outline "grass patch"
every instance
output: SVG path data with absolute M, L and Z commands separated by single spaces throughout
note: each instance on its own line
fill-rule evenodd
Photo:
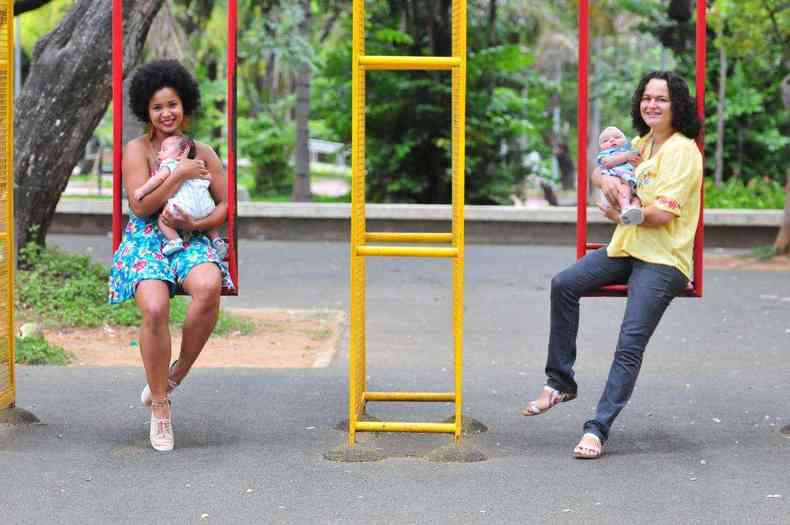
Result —
M 20 250 L 19 259 L 20 270 L 17 274 L 15 300 L 20 320 L 33 320 L 48 328 L 71 327 L 94 328 L 107 324 L 113 326 L 139 326 L 141 316 L 134 301 L 128 301 L 118 305 L 108 305 L 108 268 L 92 262 L 88 256 L 64 252 L 53 248 L 43 248 L 31 243 Z M 250 334 L 255 328 L 255 322 L 221 310 L 214 335 L 226 335 L 232 333 Z M 170 322 L 174 325 L 182 325 L 190 302 L 184 297 L 179 296 L 171 300 Z
M 110 194 L 98 195 L 94 193 L 87 194 L 76 194 L 62 195 L 61 198 L 68 200 L 110 200 L 114 197 Z
M 71 360 L 72 356 L 61 347 L 49 344 L 46 340 L 40 337 L 28 337 L 23 339 L 17 338 L 15 342 L 15 361 L 17 364 L 38 365 L 67 365 Z
M 749 253 L 741 257 L 748 258 L 755 258 L 761 261 L 770 261 L 776 257 L 777 255 L 775 248 L 771 245 L 764 245 L 762 246 L 758 246 L 751 248 Z

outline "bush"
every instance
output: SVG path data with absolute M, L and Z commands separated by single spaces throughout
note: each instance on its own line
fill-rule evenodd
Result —
M 89 257 L 65 252 L 52 248 L 46 248 L 30 243 L 20 250 L 19 259 L 20 270 L 16 279 L 16 308 L 25 316 L 34 317 L 48 327 L 97 327 L 106 324 L 118 326 L 138 326 L 141 318 L 133 300 L 117 305 L 108 305 L 108 268 L 92 262 Z M 220 311 L 219 319 L 214 331 L 218 336 L 233 332 L 249 333 L 255 328 L 252 321 Z M 171 302 L 170 320 L 172 325 L 181 325 L 185 318 L 189 303 L 184 297 L 176 297 Z
M 785 200 L 785 191 L 781 184 L 767 177 L 750 179 L 745 185 L 741 178 L 732 177 L 720 186 L 716 186 L 711 179 L 705 179 L 705 208 L 712 208 L 775 209 L 783 209 Z
M 57 365 L 65 365 L 69 363 L 72 356 L 61 347 L 50 345 L 47 341 L 40 337 L 28 337 L 23 339 L 17 338 L 15 344 L 15 361 L 17 364 L 40 365 L 52 364 Z

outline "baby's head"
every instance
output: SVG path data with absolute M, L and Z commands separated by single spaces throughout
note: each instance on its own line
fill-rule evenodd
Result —
M 176 159 L 186 151 L 190 151 L 193 146 L 193 141 L 187 137 L 176 135 L 165 138 L 161 145 L 159 155 L 159 160 L 172 159 Z
M 622 131 L 615 127 L 606 127 L 599 136 L 599 145 L 600 149 L 608 149 L 623 146 L 626 141 L 626 137 Z

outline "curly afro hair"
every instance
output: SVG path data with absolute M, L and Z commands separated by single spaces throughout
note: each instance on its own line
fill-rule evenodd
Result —
M 667 82 L 671 104 L 672 117 L 671 124 L 674 129 L 689 138 L 694 139 L 699 135 L 701 123 L 696 111 L 694 101 L 690 94 L 687 82 L 682 77 L 671 71 L 652 71 L 642 78 L 632 98 L 632 104 L 631 113 L 633 126 L 641 136 L 645 136 L 650 130 L 641 115 L 640 105 L 643 94 L 649 81 L 653 79 L 661 79 Z
M 130 104 L 133 114 L 143 123 L 149 123 L 148 106 L 153 95 L 162 88 L 169 87 L 176 91 L 182 103 L 184 115 L 189 116 L 199 109 L 200 103 L 200 93 L 198 85 L 194 77 L 176 60 L 157 60 L 145 64 L 136 70 L 131 80 L 129 90 Z

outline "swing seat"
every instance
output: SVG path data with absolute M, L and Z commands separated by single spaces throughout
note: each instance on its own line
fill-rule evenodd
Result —
M 578 7 L 579 35 L 578 58 L 578 86 L 577 99 L 578 105 L 577 150 L 577 224 L 576 228 L 577 252 L 577 259 L 584 257 L 587 251 L 602 248 L 604 243 L 587 243 L 587 177 L 588 167 L 586 149 L 588 142 L 588 77 L 589 55 L 589 0 L 579 0 Z M 696 41 L 696 105 L 699 118 L 704 122 L 704 114 L 707 22 L 706 21 L 706 2 L 697 0 Z M 703 273 L 704 185 L 701 185 L 700 192 L 703 205 L 700 210 L 699 220 L 694 240 L 693 255 L 693 278 L 685 290 L 680 293 L 678 297 L 702 297 Z M 628 285 L 609 285 L 586 293 L 581 297 L 626 297 L 628 293 Z M 704 144 L 701 130 L 696 142 L 704 157 Z
M 221 294 L 225 296 L 237 296 L 239 292 L 237 236 L 236 226 L 237 218 L 237 188 L 236 123 L 236 80 L 237 58 L 237 0 L 229 0 L 227 14 L 228 45 L 227 52 L 227 160 L 226 164 L 227 184 L 227 235 L 228 253 L 225 260 L 234 288 L 232 289 L 223 286 Z M 112 83 L 113 133 L 113 184 L 112 251 L 116 251 L 121 242 L 123 217 L 122 156 L 123 141 L 122 134 L 124 106 L 123 93 L 124 66 L 123 61 L 123 0 L 112 0 Z

